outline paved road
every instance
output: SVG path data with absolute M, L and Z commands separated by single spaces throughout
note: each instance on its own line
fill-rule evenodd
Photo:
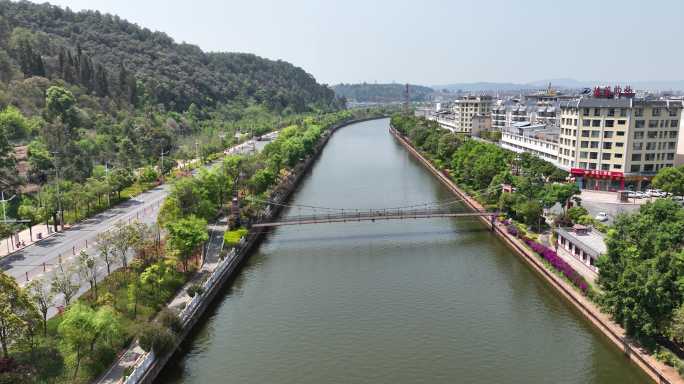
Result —
M 138 195 L 133 198 L 97 215 L 78 223 L 65 231 L 56 234 L 45 240 L 32 245 L 10 255 L 0 259 L 0 268 L 21 283 L 26 283 L 26 273 L 32 279 L 43 274 L 43 262 L 47 271 L 54 268 L 59 264 L 60 256 L 64 264 L 82 249 L 85 249 L 87 240 L 89 249 L 93 249 L 97 234 L 111 228 L 119 221 L 129 222 L 136 219 L 142 222 L 150 223 L 155 221 L 159 207 L 169 191 L 169 185 L 162 185 Z

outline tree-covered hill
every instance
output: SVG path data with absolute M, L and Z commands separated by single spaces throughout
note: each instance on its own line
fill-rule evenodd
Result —
M 380 103 L 399 102 L 405 100 L 405 94 L 406 84 L 375 84 L 361 83 L 359 84 L 340 84 L 332 86 L 335 93 L 338 97 L 343 97 L 350 101 L 363 102 L 375 102 Z M 409 93 L 411 101 L 426 101 L 434 91 L 432 88 L 418 85 L 409 85 Z
M 243 53 L 206 53 L 196 46 L 188 44 L 179 44 L 163 32 L 154 32 L 131 23 L 116 16 L 93 11 L 75 12 L 47 4 L 0 1 L 0 15 L 4 20 L 0 28 L 0 38 L 11 41 L 17 27 L 25 29 L 22 41 L 11 50 L 25 75 L 60 77 L 67 81 L 76 81 L 101 95 L 127 96 L 129 101 L 136 101 L 135 96 L 148 98 L 150 103 L 163 104 L 168 110 L 185 111 L 193 103 L 200 107 L 229 102 L 237 98 L 252 99 L 278 111 L 287 108 L 300 113 L 311 107 L 328 108 L 334 105 L 334 93 L 303 70 L 283 61 L 274 61 Z M 0 68 L 3 78 L 8 78 L 6 59 Z M 135 90 L 136 86 L 142 86 L 143 90 Z

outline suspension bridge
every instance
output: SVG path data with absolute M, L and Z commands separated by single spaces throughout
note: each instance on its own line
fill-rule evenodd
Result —
M 462 205 L 462 199 L 413 204 L 399 207 L 371 208 L 337 208 L 296 204 L 281 204 L 271 201 L 251 199 L 267 205 L 264 216 L 256 223 L 251 226 L 256 227 L 270 227 L 332 223 L 370 222 L 396 220 L 416 219 L 445 218 L 496 216 L 497 212 L 481 211 L 470 211 Z M 270 213 L 272 205 L 290 209 L 290 213 L 297 211 L 296 215 L 287 215 L 281 219 L 270 221 Z

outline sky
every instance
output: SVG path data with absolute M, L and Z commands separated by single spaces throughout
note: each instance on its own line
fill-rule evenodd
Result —
M 143 27 L 164 32 L 176 40 L 197 45 L 206 51 L 227 51 L 248 52 L 272 59 L 282 59 L 303 68 L 322 83 L 391 82 L 432 85 L 478 81 L 523 83 L 545 79 L 570 78 L 581 80 L 639 80 L 643 81 L 682 80 L 684 21 L 684 0 L 641 1 L 633 0 L 512 1 L 498 0 L 475 1 L 447 0 L 240 0 L 49 0 L 50 3 L 75 10 L 93 9 L 118 15 Z

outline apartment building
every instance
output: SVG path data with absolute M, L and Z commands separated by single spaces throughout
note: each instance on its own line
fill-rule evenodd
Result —
M 558 152 L 558 165 L 571 173 L 581 188 L 601 190 L 643 189 L 650 183 L 650 179 L 662 168 L 674 165 L 680 129 L 680 121 L 682 113 L 682 102 L 669 100 L 639 99 L 630 94 L 612 93 L 606 89 L 606 92 L 597 92 L 594 97 L 584 96 L 574 101 L 562 101 L 560 107 L 560 132 Z
M 488 115 L 491 113 L 492 103 L 492 96 L 464 96 L 454 102 L 452 109 L 453 113 L 455 130 L 456 133 L 463 133 L 470 134 L 472 130 L 473 121 L 473 117 L 477 115 Z
M 503 148 L 519 153 L 527 152 L 535 155 L 540 158 L 558 166 L 558 148 L 559 128 L 544 124 L 532 124 L 528 122 L 519 122 L 503 129 L 501 138 L 499 145 Z

